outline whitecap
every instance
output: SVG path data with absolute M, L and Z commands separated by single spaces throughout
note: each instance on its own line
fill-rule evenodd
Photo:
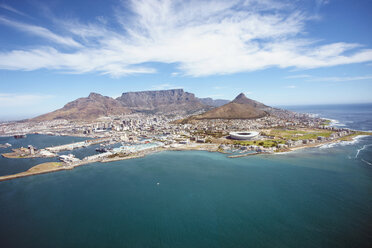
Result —
M 362 161 L 368 164 L 368 165 L 372 165 L 372 163 L 369 162 L 363 159 L 360 160 Z
M 342 146 L 351 145 L 355 144 L 359 142 L 361 138 L 369 136 L 367 135 L 359 135 L 355 137 L 350 141 L 344 141 L 332 143 L 326 144 L 320 146 L 319 149 L 324 149 L 331 148 L 337 146 Z
M 328 118 L 320 118 L 324 120 L 330 121 L 329 126 L 333 126 L 338 127 L 346 126 L 343 122 L 342 124 L 339 120 Z M 347 123 L 350 121 L 346 121 Z
M 357 152 L 355 156 L 355 158 L 357 158 L 361 150 L 362 151 L 366 149 L 366 148 L 372 146 L 372 144 L 367 144 L 369 145 L 365 145 L 361 148 L 357 150 Z
M 326 149 L 334 147 L 340 143 L 328 143 L 330 144 L 326 144 L 319 146 L 319 149 Z
M 346 126 L 346 125 L 337 120 L 333 119 L 325 118 L 323 118 L 330 121 L 329 125 L 331 126 L 340 127 Z

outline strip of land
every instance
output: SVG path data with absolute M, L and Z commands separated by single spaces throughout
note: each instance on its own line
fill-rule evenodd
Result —
M 48 173 L 68 169 L 60 162 L 50 162 L 46 163 L 43 163 L 35 166 L 24 172 L 19 173 L 11 175 L 3 176 L 0 177 L 0 181 L 10 180 L 13 179 L 23 177 L 40 174 Z

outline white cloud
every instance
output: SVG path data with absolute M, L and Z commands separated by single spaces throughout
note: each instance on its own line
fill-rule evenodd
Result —
M 322 7 L 320 6 L 325 5 L 329 3 L 331 1 L 327 0 L 315 0 L 317 8 L 318 7 Z
M 17 15 L 27 16 L 27 15 L 20 11 L 8 5 L 1 3 L 0 6 L 0 8 L 2 8 L 14 13 L 19 14 Z
M 207 1 L 131 0 L 129 6 L 131 14 L 118 8 L 115 13 L 116 20 L 123 27 L 114 29 L 103 22 L 83 24 L 76 21 L 59 21 L 60 28 L 69 32 L 70 36 L 56 34 L 45 28 L 2 19 L 6 24 L 40 36 L 59 44 L 75 47 L 71 52 L 67 53 L 55 46 L 51 47 L 40 46 L 33 49 L 0 52 L 0 69 L 23 70 L 34 70 L 43 68 L 63 70 L 76 73 L 97 72 L 117 77 L 134 73 L 153 73 L 157 71 L 149 65 L 143 66 L 146 62 L 175 63 L 182 75 L 203 76 L 260 70 L 270 67 L 308 69 L 372 61 L 372 49 L 363 48 L 360 44 L 354 44 L 341 42 L 319 45 L 313 40 L 303 38 L 306 22 L 311 19 L 290 2 L 282 3 L 271 0 L 260 1 L 256 0 L 240 1 L 241 0 L 223 1 L 215 0 Z M 321 6 L 325 1 L 318 1 Z
M 20 30 L 49 40 L 60 44 L 63 45 L 75 47 L 81 47 L 81 45 L 70 37 L 66 37 L 59 35 L 56 34 L 45 28 L 33 25 L 31 25 L 11 20 L 8 19 L 0 16 L 0 23 L 6 25 L 13 27 Z
M 293 89 L 297 87 L 294 85 L 290 85 L 285 87 L 286 88 Z
M 310 75 L 304 74 L 301 74 L 297 75 L 293 75 L 285 77 L 287 79 L 294 79 L 305 78 L 309 78 L 312 76 Z
M 247 91 L 243 93 L 246 95 L 250 95 L 254 93 L 252 92 Z
M 360 76 L 342 77 L 318 77 L 310 79 L 307 81 L 329 82 L 336 82 L 353 81 L 368 80 L 372 79 L 372 75 L 369 75 L 365 76 Z
M 39 104 L 43 102 L 48 99 L 53 98 L 53 96 L 49 95 L 26 94 L 18 94 L 4 93 L 0 93 L 0 106 L 5 107 L 26 107 Z
M 166 84 L 153 85 L 151 88 L 151 90 L 161 90 L 176 89 L 180 89 L 184 88 L 181 86 L 177 86 L 172 84 L 164 83 Z

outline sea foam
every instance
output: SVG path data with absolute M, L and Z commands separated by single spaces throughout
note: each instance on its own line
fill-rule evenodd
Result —
M 355 158 L 357 158 L 361 150 L 362 151 L 366 149 L 366 148 L 372 146 L 372 144 L 369 144 L 365 145 L 361 148 L 357 150 L 357 152 L 355 156 Z
M 355 137 L 350 141 L 343 141 L 335 143 L 325 144 L 320 146 L 319 149 L 324 149 L 331 148 L 337 146 L 341 146 L 352 145 L 357 143 L 361 141 L 360 140 L 364 137 L 368 137 L 368 135 L 359 135 Z
M 363 159 L 360 160 L 362 161 L 368 164 L 368 165 L 372 165 L 372 163 L 369 162 Z

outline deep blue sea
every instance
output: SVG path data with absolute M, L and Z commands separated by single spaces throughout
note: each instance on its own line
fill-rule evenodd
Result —
M 22 178 L 0 183 L 0 229 L 1 247 L 198 247 L 341 247 L 372 247 L 372 137 L 363 137 L 354 142 L 345 142 L 340 144 L 307 149 L 285 154 L 267 155 L 230 159 L 223 154 L 196 151 L 155 153 L 144 158 L 108 163 L 94 163 L 71 170 Z M 337 125 L 363 130 L 372 130 L 372 105 L 298 106 L 291 109 L 301 112 L 308 112 L 339 121 Z M 36 146 L 40 147 L 69 142 L 81 138 L 29 135 L 27 139 L 0 138 L 0 143 L 8 142 L 18 146 L 40 141 Z M 0 158 L 0 173 L 3 175 L 24 170 L 40 162 L 30 159 L 11 160 Z M 83 154 L 83 150 L 75 152 Z

